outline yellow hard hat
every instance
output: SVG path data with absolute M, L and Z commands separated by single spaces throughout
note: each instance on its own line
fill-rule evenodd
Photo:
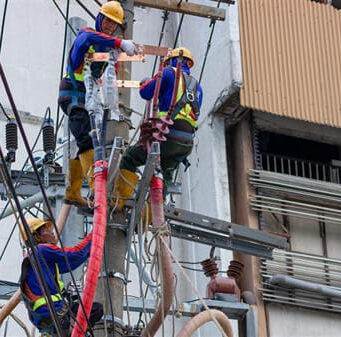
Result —
M 45 225 L 47 225 L 49 228 L 52 224 L 53 223 L 49 220 L 45 220 L 38 218 L 27 218 L 26 221 L 29 227 L 31 234 L 33 234 L 40 228 Z M 24 242 L 26 242 L 28 238 L 27 237 L 26 232 L 22 223 L 20 225 L 20 232 Z
M 99 12 L 101 13 L 108 18 L 119 24 L 122 24 L 124 15 L 124 13 L 123 9 L 121 5 L 118 1 L 108 1 L 101 6 Z
M 180 52 L 182 51 L 183 55 L 183 57 L 185 57 L 192 61 L 192 63 L 191 68 L 194 64 L 194 58 L 192 54 L 189 49 L 188 49 L 184 47 L 180 47 L 173 49 L 170 56 L 167 56 L 164 60 L 164 62 L 166 62 L 170 59 L 175 58 L 180 56 Z

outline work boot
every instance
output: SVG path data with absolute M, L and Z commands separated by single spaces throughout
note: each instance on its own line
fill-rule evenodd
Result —
M 86 179 L 88 183 L 90 191 L 90 195 L 93 195 L 94 187 L 93 169 L 94 163 L 94 149 L 90 149 L 86 151 L 79 154 L 80 161 L 84 176 Z
M 68 184 L 64 198 L 64 203 L 74 205 L 78 207 L 83 207 L 87 208 L 88 204 L 86 199 L 82 197 L 81 192 L 83 181 L 83 173 L 81 165 L 79 159 L 69 159 L 69 169 Z
M 126 169 L 121 169 L 117 178 L 114 185 L 114 189 L 110 205 L 115 208 L 116 211 L 121 212 L 125 204 L 126 200 L 131 197 L 133 193 L 139 179 L 138 175 L 135 173 Z

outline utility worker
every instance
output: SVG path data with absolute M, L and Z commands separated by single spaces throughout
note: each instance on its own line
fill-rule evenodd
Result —
M 165 67 L 163 71 L 161 85 L 159 95 L 159 108 L 158 117 L 166 116 L 170 108 L 175 80 L 175 68 L 182 51 L 182 66 L 175 108 L 172 117 L 174 124 L 169 127 L 170 132 L 166 136 L 167 140 L 161 143 L 161 165 L 164 181 L 164 197 L 172 180 L 174 171 L 182 161 L 188 168 L 189 164 L 186 157 L 192 152 L 194 134 L 198 127 L 197 121 L 200 113 L 200 109 L 202 102 L 203 92 L 199 83 L 195 78 L 191 76 L 190 71 L 194 64 L 194 59 L 192 54 L 186 47 L 181 47 L 173 50 L 170 56 L 164 59 Z M 126 199 L 130 197 L 133 191 L 133 187 L 137 184 L 138 178 L 136 174 L 136 168 L 146 163 L 147 153 L 146 145 L 139 140 L 135 145 L 128 147 L 123 156 L 120 166 L 120 174 L 116 182 L 112 201 L 112 205 L 116 205 L 116 208 L 119 212 L 123 207 Z M 153 98 L 157 78 L 157 74 L 151 79 L 141 83 L 140 90 L 140 96 L 147 101 Z
M 71 336 L 70 315 L 69 309 L 76 315 L 78 307 L 78 303 L 74 303 L 70 309 L 63 299 L 64 285 L 60 278 L 60 273 L 66 273 L 70 271 L 65 260 L 65 255 L 67 256 L 71 269 L 74 270 L 88 259 L 90 252 L 92 233 L 85 237 L 80 243 L 73 247 L 65 248 L 65 253 L 57 246 L 58 240 L 54 232 L 51 221 L 48 221 L 37 218 L 30 218 L 26 220 L 35 243 L 34 248 L 43 272 L 43 276 L 45 280 L 54 305 L 55 310 L 60 321 L 65 337 Z M 31 265 L 28 255 L 23 261 L 20 282 L 20 286 L 26 308 L 28 309 L 29 317 L 33 324 L 42 332 L 46 332 L 53 335 L 55 332 L 52 319 L 47 304 L 47 300 L 44 296 L 36 275 Z M 93 325 L 100 320 L 103 314 L 103 308 L 101 304 L 94 302 L 89 319 L 91 325 Z M 20 230 L 22 238 L 26 246 L 28 242 L 27 235 L 21 223 Z M 32 251 L 27 252 L 32 256 Z
M 90 130 L 90 122 L 88 113 L 84 106 L 85 102 L 84 69 L 84 58 L 87 52 L 106 52 L 113 48 L 121 48 L 129 56 L 136 54 L 136 47 L 133 41 L 121 39 L 113 36 L 112 35 L 123 21 L 124 12 L 119 1 L 109 1 L 102 5 L 96 18 L 95 26 L 95 30 L 88 28 L 84 28 L 80 30 L 71 48 L 69 55 L 67 69 L 67 74 L 60 83 L 58 103 L 64 112 L 69 116 L 70 128 L 71 132 L 75 138 L 78 148 L 78 154 L 76 158 L 69 161 L 69 186 L 66 190 L 64 201 L 66 203 L 82 207 L 88 207 L 88 202 L 81 196 L 81 189 L 84 176 L 87 180 L 91 191 L 93 190 L 93 182 L 91 170 L 94 156 L 92 140 L 89 134 Z M 97 79 L 101 77 L 107 67 L 107 62 L 97 62 L 91 64 L 92 76 Z

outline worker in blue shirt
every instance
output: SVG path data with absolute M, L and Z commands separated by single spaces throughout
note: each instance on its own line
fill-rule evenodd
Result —
M 60 274 L 69 272 L 65 257 L 67 256 L 71 269 L 74 270 L 82 264 L 89 258 L 91 245 L 92 233 L 86 236 L 80 243 L 73 247 L 61 249 L 57 246 L 58 240 L 53 230 L 52 222 L 36 218 L 31 218 L 26 220 L 35 242 L 34 248 L 39 260 L 46 283 L 58 318 L 64 331 L 65 336 L 70 336 L 71 329 L 70 324 L 70 310 L 76 315 L 78 308 L 78 303 L 70 304 L 66 304 L 66 300 L 61 297 L 65 291 L 63 283 L 60 278 Z M 25 305 L 28 310 L 30 321 L 42 332 L 46 332 L 53 334 L 55 330 L 51 316 L 47 304 L 47 300 L 44 296 L 36 274 L 32 267 L 29 257 L 27 257 L 23 260 L 20 281 L 20 285 Z M 89 319 L 91 325 L 93 325 L 100 320 L 103 314 L 103 308 L 101 304 L 94 302 Z M 22 224 L 20 227 L 21 235 L 25 244 L 27 245 L 27 236 Z M 28 252 L 32 257 L 32 252 Z
M 198 127 L 198 119 L 203 96 L 203 92 L 199 83 L 195 78 L 191 76 L 190 70 L 194 64 L 194 59 L 192 54 L 186 47 L 180 47 L 173 50 L 170 56 L 165 59 L 165 67 L 163 71 L 161 85 L 158 99 L 159 106 L 158 117 L 166 116 L 170 108 L 175 81 L 175 68 L 180 57 L 182 60 L 182 66 L 181 73 L 174 112 L 171 118 L 175 124 L 169 126 L 170 133 L 166 135 L 167 141 L 161 142 L 161 166 L 164 182 L 164 198 L 167 192 L 167 189 L 172 180 L 174 171 L 182 161 L 188 167 L 187 157 L 192 152 L 194 135 Z M 137 167 L 145 164 L 147 156 L 146 144 L 140 140 L 135 145 L 128 147 L 123 156 L 120 166 L 120 173 L 116 181 L 112 200 L 112 204 L 119 212 L 123 207 L 126 199 L 130 197 L 138 180 L 136 173 Z M 140 87 L 140 96 L 146 100 L 152 100 L 157 80 L 156 74 L 152 79 L 144 81 Z
M 80 30 L 71 48 L 68 59 L 67 74 L 60 83 L 58 103 L 62 109 L 69 117 L 70 128 L 71 132 L 75 138 L 78 148 L 78 154 L 76 158 L 69 161 L 69 185 L 66 190 L 64 201 L 66 203 L 82 207 L 88 207 L 88 202 L 81 196 L 81 188 L 84 176 L 87 180 L 91 191 L 92 191 L 94 182 L 92 178 L 93 157 L 94 157 L 92 140 L 89 134 L 90 130 L 90 122 L 88 113 L 84 106 L 85 102 L 84 69 L 84 58 L 86 53 L 97 52 L 106 52 L 113 48 L 119 48 L 126 52 L 129 57 L 136 53 L 136 47 L 133 41 L 121 39 L 112 36 L 119 25 L 123 23 L 124 12 L 119 1 L 109 1 L 102 5 L 96 18 L 95 29 L 85 28 Z M 95 62 L 91 64 L 91 70 L 93 78 L 100 78 L 106 69 L 107 62 Z

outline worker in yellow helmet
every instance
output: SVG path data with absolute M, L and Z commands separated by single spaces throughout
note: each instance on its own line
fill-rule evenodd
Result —
M 189 165 L 187 158 L 192 151 L 194 135 L 198 127 L 198 119 L 202 102 L 203 92 L 199 82 L 190 74 L 190 70 L 194 65 L 194 58 L 190 50 L 184 47 L 180 47 L 173 50 L 171 54 L 164 61 L 166 66 L 163 71 L 161 85 L 158 100 L 159 110 L 157 114 L 158 117 L 166 116 L 170 108 L 175 81 L 175 68 L 180 57 L 182 61 L 181 73 L 178 90 L 176 94 L 176 103 L 171 118 L 175 124 L 169 126 L 170 133 L 165 135 L 166 141 L 161 142 L 161 166 L 164 182 L 164 198 L 166 195 L 167 189 L 172 180 L 174 170 L 178 167 L 180 163 L 184 163 L 187 169 Z M 136 173 L 137 167 L 145 164 L 147 155 L 146 143 L 140 139 L 135 145 L 128 147 L 123 156 L 120 167 L 120 175 L 116 182 L 115 187 L 112 205 L 119 211 L 123 208 L 126 199 L 130 197 L 138 180 Z M 157 78 L 156 74 L 151 80 L 143 80 L 140 87 L 140 96 L 147 101 L 153 98 Z
M 110 1 L 105 3 L 100 7 L 95 24 L 95 30 L 90 28 L 84 28 L 80 30 L 71 48 L 68 59 L 67 74 L 60 83 L 58 103 L 64 112 L 69 116 L 70 128 L 71 132 L 75 138 L 78 148 L 78 154 L 76 158 L 69 161 L 69 187 L 67 187 L 64 199 L 65 203 L 72 204 L 82 207 L 87 207 L 89 203 L 81 196 L 81 188 L 84 176 L 86 178 L 91 190 L 93 190 L 92 168 L 94 154 L 92 140 L 89 134 L 90 130 L 90 122 L 88 113 L 84 106 L 85 102 L 84 69 L 84 58 L 86 53 L 91 52 L 106 52 L 110 49 L 115 48 L 119 48 L 126 52 L 130 57 L 136 53 L 136 47 L 133 41 L 121 39 L 113 36 L 118 26 L 123 23 L 124 12 L 119 1 Z M 107 62 L 96 62 L 91 65 L 92 76 L 95 78 L 100 78 L 106 69 Z
M 70 321 L 70 310 L 76 315 L 78 308 L 78 303 L 67 303 L 63 298 L 65 290 L 64 285 L 60 278 L 60 273 L 67 273 L 69 270 L 65 258 L 65 254 L 68 259 L 69 264 L 72 271 L 78 267 L 88 259 L 90 253 L 92 233 L 85 237 L 80 243 L 73 247 L 65 248 L 65 252 L 57 246 L 58 241 L 53 229 L 51 221 L 37 218 L 30 218 L 26 220 L 29 231 L 33 238 L 34 244 L 33 248 L 37 254 L 44 278 L 54 306 L 55 311 L 59 320 L 64 333 L 63 336 L 71 336 Z M 25 305 L 28 310 L 30 321 L 43 333 L 48 333 L 54 337 L 55 329 L 47 304 L 47 301 L 40 286 L 39 279 L 31 265 L 30 258 L 33 252 L 29 249 L 28 256 L 23 260 L 20 281 L 20 286 Z M 90 323 L 93 325 L 100 320 L 103 314 L 103 308 L 101 304 L 94 302 L 89 319 Z M 29 248 L 27 233 L 21 223 L 20 230 L 23 241 Z

